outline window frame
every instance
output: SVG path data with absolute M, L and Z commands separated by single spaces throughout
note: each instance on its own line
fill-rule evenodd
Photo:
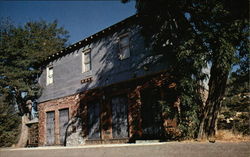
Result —
M 89 72 L 92 70 L 92 64 L 91 49 L 89 48 L 82 51 L 82 73 Z M 89 70 L 86 70 L 85 55 L 85 54 L 89 54 L 89 62 L 88 63 L 90 67 Z

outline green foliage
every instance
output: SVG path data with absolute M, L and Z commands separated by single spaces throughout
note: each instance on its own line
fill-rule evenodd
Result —
M 250 134 L 249 119 L 249 113 L 250 109 L 249 105 L 250 101 L 249 80 L 249 68 L 248 64 L 249 62 L 249 58 L 247 57 L 244 61 L 244 59 L 238 62 L 238 64 L 240 68 L 233 72 L 231 74 L 228 81 L 226 95 L 223 101 L 223 104 L 218 123 L 219 129 L 230 129 L 234 131 L 232 132 L 236 132 L 244 134 Z
M 207 63 L 204 57 L 204 53 L 207 49 L 201 46 L 201 41 L 194 32 L 194 28 L 188 22 L 184 14 L 183 8 L 175 1 L 167 1 L 159 0 L 157 1 L 137 1 L 137 9 L 140 16 L 141 14 L 141 19 L 140 23 L 142 27 L 142 33 L 146 39 L 145 41 L 148 46 L 152 48 L 153 52 L 163 54 L 166 58 L 165 62 L 169 64 L 169 72 L 173 79 L 172 81 L 177 83 L 176 95 L 181 98 L 181 110 L 178 118 L 179 122 L 179 128 L 182 134 L 181 138 L 191 138 L 196 135 L 199 122 L 198 118 L 199 116 L 199 106 L 201 102 L 199 91 L 197 90 L 199 86 L 199 82 L 206 78 L 206 75 L 201 72 L 203 67 L 206 67 Z M 172 112 L 172 110 L 168 109 L 168 113 Z
M 2 95 L 6 95 L 11 105 L 16 103 L 20 106 L 24 105 L 26 100 L 29 99 L 35 100 L 39 95 L 40 89 L 37 82 L 38 77 L 41 71 L 40 69 L 41 63 L 47 56 L 52 54 L 58 51 L 64 47 L 67 39 L 67 32 L 62 28 L 58 28 L 57 21 L 51 23 L 47 23 L 44 21 L 34 22 L 30 22 L 26 23 L 23 27 L 15 27 L 10 23 L 2 20 L 1 25 L 0 48 L 0 83 L 1 87 L 0 94 Z M 22 94 L 24 92 L 28 92 L 27 96 L 23 99 Z M 22 109 L 21 112 L 25 112 Z
M 68 37 L 67 32 L 62 27 L 58 27 L 57 21 L 50 23 L 48 23 L 42 20 L 37 22 L 34 21 L 28 22 L 22 27 L 15 27 L 10 20 L 2 20 L 0 26 L 0 95 L 3 99 L 0 103 L 1 112 L 0 131 L 1 146 L 9 146 L 15 142 L 18 131 L 18 127 L 20 123 L 19 117 L 17 117 L 17 113 L 22 114 L 28 112 L 26 105 L 26 101 L 29 99 L 34 100 L 40 95 L 41 89 L 38 83 L 38 78 L 41 72 L 40 66 L 43 60 L 48 56 L 60 50 L 65 46 Z M 19 109 L 19 112 L 15 111 Z
M 237 95 L 225 97 L 219 118 L 218 124 L 218 128 L 221 129 L 226 129 L 231 130 L 234 132 L 241 133 L 244 135 L 248 135 L 250 134 L 249 121 L 249 113 L 250 109 L 249 104 L 249 92 L 247 93 L 242 93 Z
M 178 83 L 177 92 L 181 99 L 181 106 L 180 127 L 183 132 L 183 136 L 187 136 L 194 137 L 198 130 L 198 123 L 203 124 L 201 128 L 206 135 L 210 135 L 214 133 L 214 128 L 217 117 L 217 113 L 220 108 L 220 102 L 224 95 L 228 76 L 232 66 L 243 60 L 247 60 L 248 56 L 248 35 L 249 31 L 248 22 L 248 1 L 244 0 L 240 1 L 223 0 L 223 1 L 216 0 L 208 1 L 193 0 L 189 1 L 183 0 L 178 1 L 174 0 L 159 0 L 153 1 L 147 0 L 143 1 L 137 0 L 136 5 L 137 11 L 141 18 L 140 23 L 146 44 L 153 49 L 154 53 L 159 53 L 164 55 L 169 66 L 169 73 L 173 76 L 173 81 Z M 211 67 L 209 82 L 209 95 L 205 107 L 203 107 L 200 94 L 201 87 L 198 85 L 208 76 L 201 70 L 207 67 L 208 63 Z
M 237 62 L 236 67 L 238 67 L 239 68 L 230 74 L 232 75 L 230 75 L 227 87 L 227 96 L 233 96 L 242 93 L 249 93 L 249 58 L 249 53 L 246 57 L 242 59 Z
M 8 105 L 8 103 L 5 99 L 4 96 L 1 96 L 0 99 L 0 147 L 8 147 L 17 142 L 18 137 L 20 130 L 19 131 L 20 121 L 20 117 L 17 110 L 15 110 L 14 106 Z
M 181 115 L 180 119 L 179 128 L 182 134 L 181 133 L 181 138 L 186 139 L 195 138 L 198 132 L 199 122 L 200 110 L 200 106 L 198 105 L 202 104 L 200 95 L 201 94 L 194 90 L 200 88 L 196 86 L 199 86 L 195 81 L 190 79 L 189 81 L 185 81 L 180 83 L 178 91 L 180 92 L 181 98 L 180 96 L 181 102 Z

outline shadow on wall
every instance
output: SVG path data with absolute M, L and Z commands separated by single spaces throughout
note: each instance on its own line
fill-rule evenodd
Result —
M 65 137 L 64 145 L 79 145 L 84 144 L 86 139 L 88 135 L 88 122 L 87 103 L 92 100 L 100 99 L 100 104 L 103 104 L 101 107 L 103 111 L 102 110 L 102 115 L 104 120 L 100 127 L 106 131 L 110 130 L 112 126 L 112 123 L 108 115 L 112 115 L 112 109 L 104 107 L 108 107 L 105 104 L 110 103 L 105 99 L 105 95 L 113 91 L 111 91 L 101 88 L 111 84 L 116 83 L 148 74 L 153 73 L 155 69 L 150 67 L 157 67 L 160 62 L 164 62 L 164 57 L 156 54 L 152 54 L 142 46 L 138 44 L 143 44 L 143 40 L 142 38 L 138 41 L 138 37 L 141 37 L 140 33 L 132 33 L 130 37 L 130 55 L 131 53 L 130 59 L 120 60 L 118 56 L 119 50 L 119 43 L 117 37 L 119 33 L 114 33 L 113 35 L 102 38 L 102 40 L 96 41 L 92 46 L 97 53 L 93 54 L 92 58 L 98 58 L 100 67 L 95 71 L 95 69 L 92 69 L 95 74 L 95 81 L 86 83 L 80 88 L 76 90 L 76 93 L 80 93 L 80 100 L 78 103 L 79 107 L 77 109 L 74 113 L 68 124 Z M 132 127 L 138 130 L 139 118 L 131 122 Z M 119 85 L 115 88 L 125 89 L 129 87 L 125 85 Z M 134 100 L 128 100 L 136 102 L 141 98 L 138 98 L 132 96 L 128 99 L 136 99 Z M 135 133 L 133 138 L 138 138 L 140 133 Z M 92 87 L 101 87 L 92 90 L 86 91 Z M 160 115 L 155 114 L 152 119 L 156 119 Z M 139 111 L 133 112 L 133 114 L 139 113 Z M 138 115 L 132 115 L 132 117 L 137 117 Z M 162 111 L 163 110 L 161 105 L 160 107 Z M 141 40 L 142 43 L 137 42 Z M 104 52 L 106 54 L 100 54 Z M 103 56 L 100 59 L 99 56 Z M 156 103 L 159 105 L 161 103 Z
M 66 130 L 64 142 L 64 146 L 74 146 L 81 145 L 85 143 L 85 140 L 83 134 L 82 125 L 82 121 L 81 117 L 76 116 L 72 118 L 71 118 L 68 123 Z

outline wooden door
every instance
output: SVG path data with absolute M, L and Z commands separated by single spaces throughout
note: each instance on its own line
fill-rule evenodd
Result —
M 46 144 L 49 145 L 54 145 L 55 143 L 55 112 L 53 111 L 51 112 L 47 112 L 46 115 L 47 119 L 46 117 Z
M 69 119 L 69 109 L 61 109 L 63 110 L 59 110 L 59 121 L 60 137 L 60 144 L 64 144 L 65 140 L 65 135 Z
M 88 139 L 100 139 L 100 104 L 97 100 L 96 102 L 90 102 L 88 105 Z
M 127 138 L 128 136 L 128 132 L 127 115 L 127 98 L 124 94 L 124 96 L 120 96 L 114 97 L 111 99 L 112 111 L 112 134 L 113 138 Z

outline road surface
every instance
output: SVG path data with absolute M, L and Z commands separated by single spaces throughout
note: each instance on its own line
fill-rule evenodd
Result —
M 16 149 L 10 148 L 0 149 L 0 157 L 250 157 L 250 142 L 240 142 L 236 143 L 224 142 L 209 143 L 201 142 L 166 142 L 164 143 L 158 143 L 136 144 L 128 144 L 106 145 L 95 145 L 76 147 L 48 147 L 28 148 L 24 148 Z

